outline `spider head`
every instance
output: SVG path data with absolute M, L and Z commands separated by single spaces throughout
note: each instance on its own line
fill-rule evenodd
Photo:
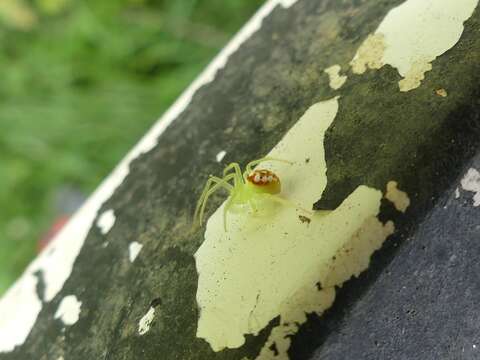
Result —
M 281 189 L 281 185 L 279 177 L 271 171 L 259 169 L 260 170 L 255 170 L 250 173 L 247 177 L 247 184 L 253 188 L 257 191 L 263 193 L 276 194 L 280 193 Z

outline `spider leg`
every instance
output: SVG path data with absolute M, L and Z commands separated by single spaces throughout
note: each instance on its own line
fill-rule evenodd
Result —
M 277 158 L 269 157 L 265 157 L 249 162 L 246 166 L 244 174 L 243 172 L 243 177 L 245 178 L 252 172 L 252 168 L 256 165 L 262 162 L 269 161 L 274 161 L 287 163 L 291 165 L 293 164 L 293 162 L 286 160 Z
M 311 216 L 313 216 L 313 212 L 306 209 L 297 205 L 289 200 L 283 198 L 277 195 L 267 194 L 269 193 L 265 193 L 263 194 L 259 194 L 259 195 L 277 202 L 277 203 L 293 208 L 298 209 Z
M 218 189 L 223 188 L 231 193 L 234 187 L 227 182 L 235 177 L 235 174 L 230 174 L 223 178 L 219 178 L 214 176 L 210 176 L 206 183 L 206 184 L 198 201 L 197 204 L 194 215 L 194 224 L 198 218 L 200 226 L 202 223 L 204 210 L 209 196 Z
M 233 202 L 234 196 L 231 196 L 227 201 L 225 205 L 223 213 L 224 231 L 227 232 L 227 213 L 231 206 L 232 206 Z
M 242 181 L 242 174 L 240 166 L 238 163 L 233 162 L 226 166 L 223 172 L 223 176 L 225 177 L 229 171 L 233 169 L 235 173 L 234 183 L 236 184 L 241 181 Z

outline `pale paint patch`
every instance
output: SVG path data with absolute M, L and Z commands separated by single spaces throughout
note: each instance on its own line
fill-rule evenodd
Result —
M 36 289 L 38 281 L 36 276 L 27 273 L 23 279 L 12 286 L 0 301 L 0 353 L 12 351 L 15 347 L 23 344 L 30 332 L 31 328 L 42 308 L 42 301 L 37 297 Z
M 365 41 L 361 44 L 350 64 L 352 68 L 352 72 L 356 74 L 363 74 L 368 68 L 373 69 L 380 69 L 384 64 L 382 60 L 384 54 L 385 48 L 385 42 L 383 34 L 379 33 L 375 33 L 368 36 Z
M 155 316 L 155 309 L 154 307 L 150 307 L 148 311 L 140 320 L 138 326 L 138 331 L 140 335 L 143 335 L 149 331 L 150 329 L 151 324 Z
M 393 224 L 389 223 L 385 227 L 374 217 L 378 214 L 382 193 L 361 185 L 333 212 L 316 212 L 307 225 L 299 219 L 299 212 L 289 207 L 263 203 L 261 213 L 253 215 L 246 209 L 229 213 L 228 222 L 228 232 L 224 231 L 222 213 L 225 203 L 208 219 L 205 240 L 195 255 L 196 265 L 199 276 L 197 302 L 201 310 L 196 335 L 207 340 L 214 351 L 218 351 L 226 347 L 235 348 L 244 344 L 244 334 L 256 334 L 267 325 L 270 320 L 281 315 L 281 326 L 273 330 L 269 342 L 283 348 L 281 356 L 285 356 L 290 342 L 282 337 L 287 333 L 296 333 L 296 325 L 283 326 L 291 320 L 301 323 L 305 320 L 305 312 L 322 311 L 332 304 L 334 297 L 333 285 L 340 285 L 353 275 L 358 275 L 368 264 L 370 255 L 393 230 Z M 338 110 L 337 98 L 312 105 L 302 117 L 267 156 L 294 161 L 293 165 L 281 163 L 267 162 L 261 164 L 262 168 L 270 169 L 279 175 L 283 186 L 282 195 L 302 207 L 309 208 L 320 198 L 327 181 L 323 142 L 324 133 L 333 121 Z M 323 291 L 318 291 L 315 284 L 319 281 L 325 284 Z M 262 354 L 269 354 L 265 347 Z
M 45 287 L 45 297 L 44 301 L 49 302 L 57 295 L 70 275 L 75 261 L 84 243 L 86 237 L 102 204 L 109 199 L 128 174 L 130 163 L 140 155 L 149 151 L 157 145 L 159 137 L 165 130 L 189 104 L 193 96 L 198 89 L 213 80 L 218 70 L 224 67 L 229 57 L 254 33 L 260 28 L 263 20 L 277 5 L 287 8 L 294 4 L 295 0 L 271 0 L 266 2 L 197 78 L 191 84 L 147 133 L 116 167 L 112 173 L 108 176 L 47 247 L 30 265 L 14 287 L 30 288 L 31 278 L 38 271 L 42 271 Z M 38 314 L 36 305 L 41 304 L 33 287 L 30 291 L 24 291 L 19 294 L 14 295 L 12 290 L 7 292 L 0 303 L 0 315 L 20 312 L 21 304 L 31 303 L 31 311 L 21 312 L 24 316 L 17 322 L 2 321 L 0 333 L 10 334 L 0 339 L 1 344 L 0 349 L 12 349 L 16 345 L 21 345 L 35 323 Z M 22 326 L 21 330 L 16 328 Z
M 441 88 L 439 90 L 438 88 L 435 92 L 438 96 L 445 97 L 449 96 L 448 95 L 447 91 L 445 89 Z
M 137 242 L 131 242 L 129 245 L 129 259 L 131 263 L 133 263 L 142 249 L 143 245 Z
M 461 181 L 461 185 L 463 189 L 467 191 L 474 192 L 475 194 L 473 198 L 475 207 L 480 205 L 480 174 L 476 169 L 472 168 L 470 168 L 467 172 L 463 179 Z
M 431 62 L 454 46 L 459 40 L 464 28 L 463 24 L 472 14 L 479 0 L 408 0 L 402 4 L 390 10 L 373 35 L 369 35 L 360 47 L 351 63 L 353 73 L 362 74 L 367 67 L 377 69 L 386 64 L 396 68 L 403 79 L 399 83 L 400 91 L 409 91 L 419 86 L 424 77 L 425 72 L 431 70 Z
M 70 326 L 74 324 L 78 321 L 81 309 L 82 302 L 78 301 L 75 295 L 69 295 L 64 297 L 61 302 L 54 316 L 55 319 L 59 319 L 66 325 Z
M 219 152 L 216 156 L 216 160 L 217 162 L 221 162 L 225 156 L 226 155 L 226 151 L 223 150 Z
M 97 221 L 97 225 L 103 235 L 107 234 L 113 226 L 115 222 L 116 219 L 114 214 L 114 210 L 110 209 L 111 210 L 104 211 L 100 216 Z
M 398 183 L 395 181 L 388 181 L 387 186 L 385 197 L 388 200 L 393 203 L 394 206 L 398 211 L 405 212 L 410 204 L 410 200 L 407 193 L 398 189 Z
M 336 90 L 340 88 L 344 84 L 347 79 L 347 75 L 340 75 L 340 71 L 341 69 L 340 65 L 336 64 L 329 67 L 324 70 L 324 72 L 328 74 L 329 78 L 329 84 L 332 89 Z
M 368 268 L 370 256 L 381 247 L 384 241 L 394 230 L 393 222 L 388 222 L 384 227 L 377 217 L 373 216 L 367 219 L 352 236 L 321 269 L 319 282 L 323 288 L 319 291 L 316 286 L 309 285 L 297 291 L 287 303 L 282 305 L 280 325 L 273 329 L 257 360 L 289 360 L 287 352 L 291 343 L 290 336 L 298 332 L 298 325 L 303 323 L 307 320 L 306 313 L 315 313 L 319 316 L 333 304 L 336 291 L 335 286 L 340 287 L 353 276 L 358 277 L 361 272 Z M 278 353 L 277 357 L 270 349 L 274 343 Z
M 460 192 L 458 188 L 456 188 L 455 191 L 455 197 L 457 200 L 460 196 Z

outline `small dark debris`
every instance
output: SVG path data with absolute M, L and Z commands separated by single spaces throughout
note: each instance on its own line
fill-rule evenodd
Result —
M 305 216 L 301 215 L 298 216 L 301 222 L 304 223 L 310 224 L 311 220 L 311 219 Z
M 150 306 L 154 308 L 158 306 L 162 305 L 162 301 L 161 298 L 155 298 L 155 299 L 151 301 Z
M 310 162 L 310 158 L 306 158 L 305 161 L 305 163 L 309 163 Z
M 320 282 L 318 282 L 317 281 L 316 286 L 319 291 L 323 290 L 323 288 Z
M 268 348 L 273 352 L 274 356 L 278 356 L 279 355 L 279 351 L 278 350 L 275 342 Z

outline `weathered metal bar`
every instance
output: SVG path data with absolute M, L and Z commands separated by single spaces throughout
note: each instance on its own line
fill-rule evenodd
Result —
M 0 302 L 0 360 L 49 359 L 368 359 L 372 358 L 473 359 L 480 356 L 480 314 L 475 300 L 480 297 L 478 223 L 480 180 L 478 153 L 480 143 L 478 93 L 480 52 L 478 0 L 398 0 L 346 1 L 285 0 L 268 2 L 109 177 L 50 246 L 34 262 Z M 192 228 L 192 215 L 208 174 L 220 175 L 228 162 L 244 164 L 267 155 L 289 161 L 260 164 L 280 176 L 283 188 L 275 204 L 248 193 L 254 204 L 232 208 L 224 222 L 225 195 L 212 193 L 206 210 L 207 226 Z

